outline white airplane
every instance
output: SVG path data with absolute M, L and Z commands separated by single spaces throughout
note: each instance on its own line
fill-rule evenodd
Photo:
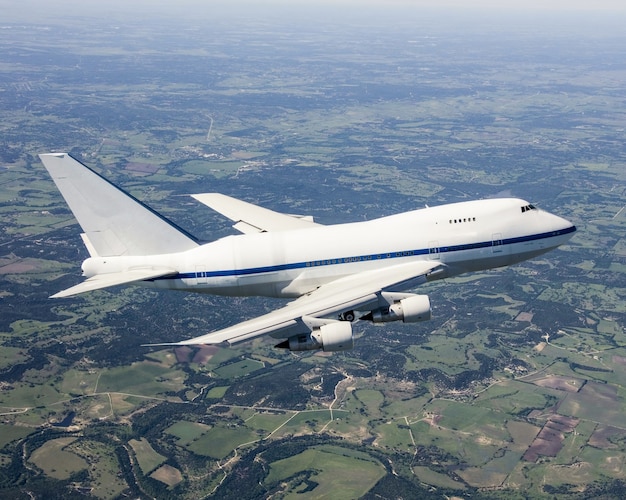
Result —
M 404 292 L 426 282 L 476 271 L 506 266 L 538 256 L 568 241 L 577 229 L 572 223 L 516 198 L 478 200 L 425 208 L 369 221 L 326 226 L 314 222 L 312 218 L 279 213 L 217 193 L 191 195 L 197 200 L 236 222 L 233 227 L 245 234 L 229 236 L 209 243 L 203 243 L 66 153 L 50 153 L 39 155 L 83 230 L 82 238 L 91 256 L 81 264 L 85 281 L 51 297 L 65 297 L 110 286 L 127 284 L 230 296 L 263 296 L 295 299 L 283 307 L 264 315 L 221 330 L 183 341 L 156 345 L 234 344 L 265 335 L 282 340 L 276 347 L 299 351 L 315 350 L 340 351 L 353 348 L 352 322 L 361 314 L 360 319 L 381 323 L 392 321 L 417 322 L 431 319 L 431 308 L 428 296 Z

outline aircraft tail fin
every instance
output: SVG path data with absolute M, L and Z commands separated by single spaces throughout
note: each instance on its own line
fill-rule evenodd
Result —
M 181 252 L 198 246 L 197 240 L 191 235 L 129 194 L 113 184 L 85 165 L 66 153 L 51 153 L 38 155 L 85 233 L 83 239 L 91 256 L 148 255 Z

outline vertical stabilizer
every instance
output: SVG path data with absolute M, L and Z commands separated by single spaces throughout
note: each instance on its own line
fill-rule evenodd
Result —
M 82 240 L 89 242 L 88 248 L 91 255 L 95 252 L 98 256 L 147 255 L 181 252 L 196 247 L 198 243 L 194 237 L 167 219 L 66 153 L 40 154 L 41 160 L 82 228 L 85 235 Z

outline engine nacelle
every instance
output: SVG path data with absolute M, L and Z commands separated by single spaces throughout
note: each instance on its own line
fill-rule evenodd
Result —
M 401 321 L 408 323 L 426 321 L 431 319 L 431 309 L 429 297 L 426 295 L 413 295 L 396 302 L 387 308 L 373 311 L 362 319 L 368 319 L 376 323 L 382 323 L 396 321 Z
M 354 344 L 352 328 L 350 323 L 342 321 L 326 324 L 314 329 L 311 333 L 293 336 L 275 346 L 278 348 L 286 348 L 292 351 L 305 351 L 321 349 L 326 352 L 341 351 L 353 349 Z

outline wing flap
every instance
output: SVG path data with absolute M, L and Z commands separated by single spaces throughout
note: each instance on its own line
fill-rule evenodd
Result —
M 415 261 L 351 275 L 323 285 L 309 294 L 303 296 L 272 312 L 232 326 L 194 338 L 173 343 L 155 344 L 150 345 L 169 345 L 174 346 L 216 344 L 228 343 L 232 345 L 264 335 L 269 335 L 279 338 L 284 338 L 311 330 L 305 318 L 323 318 L 348 310 L 374 306 L 379 302 L 378 294 L 391 289 L 398 290 L 408 289 L 426 281 L 426 276 L 443 265 L 439 262 L 427 261 Z
M 290 230 L 314 227 L 319 224 L 313 222 L 312 217 L 304 217 L 280 213 L 218 193 L 191 194 L 193 198 L 235 222 L 234 228 L 243 233 L 248 233 L 278 231 Z
M 133 282 L 151 279 L 176 274 L 176 271 L 172 269 L 134 269 L 122 272 L 102 274 L 91 277 L 79 284 L 70 288 L 54 294 L 49 298 L 62 298 L 71 296 L 86 292 L 123 284 L 128 284 Z

